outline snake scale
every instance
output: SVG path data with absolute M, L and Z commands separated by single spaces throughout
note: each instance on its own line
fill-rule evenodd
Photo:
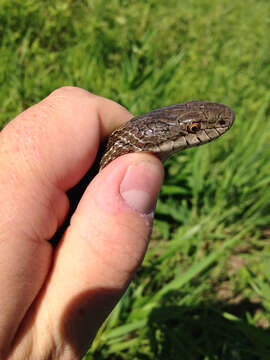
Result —
M 154 153 L 163 162 L 173 154 L 184 149 L 204 144 L 216 139 L 230 129 L 234 121 L 235 115 L 233 111 L 226 105 L 210 102 L 193 100 L 182 104 L 168 106 L 154 110 L 143 115 L 133 118 L 112 133 L 107 140 L 105 151 L 101 159 L 100 166 L 100 170 L 116 158 L 127 153 L 144 151 Z

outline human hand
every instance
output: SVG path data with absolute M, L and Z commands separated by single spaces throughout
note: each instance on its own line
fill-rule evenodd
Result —
M 0 134 L 0 282 L 1 286 L 0 307 L 0 359 L 79 359 L 85 353 L 99 328 L 124 292 L 141 262 L 145 253 L 151 229 L 152 216 L 163 175 L 163 167 L 159 160 L 149 153 L 129 154 L 118 158 L 101 171 L 88 186 L 58 246 L 54 250 L 49 241 L 63 222 L 69 210 L 69 200 L 65 192 L 77 184 L 94 162 L 100 140 L 132 116 L 129 112 L 115 102 L 93 95 L 79 88 L 65 87 L 55 91 L 41 102 L 25 111 L 8 124 Z

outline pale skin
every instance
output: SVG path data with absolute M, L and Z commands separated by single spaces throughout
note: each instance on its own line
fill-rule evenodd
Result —
M 97 96 L 79 88 L 65 87 L 55 91 L 42 101 L 22 113 L 9 123 L 0 134 L 0 294 L 0 359 L 40 359 L 80 359 L 89 347 L 98 330 L 126 289 L 143 259 L 149 239 L 155 203 L 163 178 L 163 166 L 157 158 L 147 153 L 129 154 L 116 159 L 100 172 L 88 186 L 58 246 L 54 249 L 49 241 L 63 222 L 69 210 L 69 202 L 66 191 L 77 184 L 93 163 L 101 140 L 133 116 L 128 111 L 113 101 Z

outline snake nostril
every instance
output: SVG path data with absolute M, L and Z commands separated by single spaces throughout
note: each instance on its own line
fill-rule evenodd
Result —
M 220 126 L 221 125 L 225 125 L 226 123 L 227 122 L 223 119 L 219 121 Z

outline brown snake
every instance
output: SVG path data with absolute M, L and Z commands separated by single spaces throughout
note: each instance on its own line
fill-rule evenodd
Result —
M 226 132 L 232 126 L 235 116 L 234 112 L 227 106 L 222 104 L 200 101 L 190 101 L 185 103 L 176 105 L 169 106 L 154 110 L 141 116 L 135 117 L 119 128 L 114 131 L 109 137 L 106 145 L 105 152 L 100 163 L 100 170 L 113 160 L 122 155 L 133 152 L 141 152 L 141 151 L 154 153 L 163 162 L 171 155 L 181 150 L 209 142 L 217 138 Z

